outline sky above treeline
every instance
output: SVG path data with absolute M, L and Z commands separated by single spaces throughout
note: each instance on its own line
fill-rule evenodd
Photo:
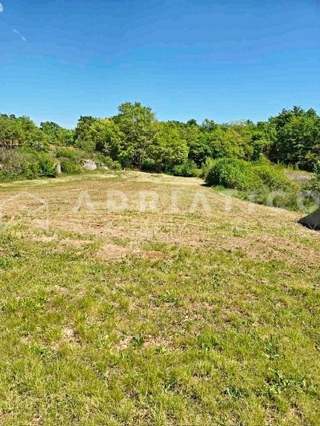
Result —
M 221 123 L 239 119 L 264 120 L 286 108 L 299 105 L 305 108 L 311 107 L 320 112 L 319 81 L 320 77 L 320 1 L 316 0 L 236 0 L 138 0 L 91 0 L 45 1 L 0 0 L 0 112 L 29 116 L 37 123 L 48 120 L 73 128 L 81 114 L 104 117 L 116 114 L 118 105 L 126 101 L 138 101 L 154 110 L 160 120 L 187 120 L 193 118 L 200 122 L 207 117 Z

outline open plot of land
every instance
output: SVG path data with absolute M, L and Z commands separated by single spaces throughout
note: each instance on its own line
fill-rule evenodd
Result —
M 1 290 L 0 313 L 0 425 L 247 425 L 320 425 L 320 371 L 320 296 L 320 234 L 298 226 L 298 213 L 255 205 L 229 198 L 203 186 L 201 180 L 130 172 L 113 174 L 99 173 L 54 180 L 11 183 L 0 186 L 2 232 L 0 236 L 0 280 Z

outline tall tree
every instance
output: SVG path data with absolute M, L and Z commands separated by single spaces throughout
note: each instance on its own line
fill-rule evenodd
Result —
M 102 119 L 94 122 L 91 126 L 89 131 L 91 139 L 95 144 L 95 149 L 103 153 L 104 155 L 109 157 L 113 160 L 118 161 L 120 152 L 121 142 L 123 138 L 123 134 L 120 130 L 118 125 L 111 119 Z
M 74 140 L 74 132 L 71 130 L 63 128 L 56 123 L 47 121 L 45 122 L 40 123 L 40 129 L 48 136 L 50 144 L 57 145 L 65 146 L 69 146 L 73 144 Z
M 276 133 L 276 138 L 271 151 L 270 156 L 271 160 L 275 161 L 279 161 L 285 164 L 297 165 L 302 168 L 312 171 L 315 163 L 319 157 L 320 153 L 320 119 L 312 109 L 305 111 L 300 107 L 295 106 L 290 110 L 284 110 L 276 117 L 271 117 L 269 121 L 275 127 Z
M 91 116 L 80 116 L 76 127 L 74 132 L 74 136 L 75 146 L 81 149 L 85 150 L 89 152 L 93 152 L 95 149 L 95 145 L 94 141 L 92 141 L 90 133 L 90 130 L 92 125 L 97 119 Z
M 152 144 L 149 144 L 146 150 L 146 156 L 145 161 L 149 167 L 154 168 L 157 172 L 164 171 L 172 171 L 174 166 L 184 163 L 188 157 L 188 148 L 186 140 L 182 139 L 177 128 L 167 123 L 159 123 Z
M 129 167 L 131 166 L 140 168 L 144 161 L 146 154 L 146 150 L 153 140 L 156 130 L 156 117 L 150 107 L 143 106 L 138 102 L 133 103 L 127 102 L 120 105 L 118 115 L 113 118 L 118 125 L 120 130 L 124 135 L 121 142 L 120 153 L 120 160 L 123 166 Z

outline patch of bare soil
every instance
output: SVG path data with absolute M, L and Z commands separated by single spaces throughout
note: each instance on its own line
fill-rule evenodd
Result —
M 49 243 L 57 240 L 57 236 L 51 236 L 41 235 L 39 236 L 35 236 L 31 238 L 32 240 L 33 241 L 47 243 Z
M 115 244 L 106 244 L 101 247 L 97 253 L 97 256 L 103 259 L 109 260 L 122 258 L 130 254 L 131 250 L 127 248 L 122 247 Z
M 151 259 L 161 259 L 165 257 L 164 253 L 157 251 L 142 251 L 138 252 L 141 253 L 143 257 L 153 260 Z
M 114 260 L 123 258 L 130 255 L 134 255 L 138 257 L 151 259 L 152 260 L 162 259 L 165 255 L 161 252 L 156 251 L 140 250 L 133 247 L 124 247 L 114 244 L 104 244 L 98 251 L 96 255 L 100 258 L 107 260 Z
M 232 253 L 240 250 L 248 257 L 254 259 L 267 262 L 274 261 L 284 261 L 291 264 L 300 261 L 304 261 L 306 258 L 306 246 L 297 242 L 293 242 L 287 239 L 275 236 L 256 234 L 251 234 L 249 238 L 229 237 L 222 241 L 220 246 L 222 249 Z M 316 264 L 320 262 L 320 254 L 315 249 L 308 248 L 308 263 Z
M 75 345 L 79 345 L 80 343 L 80 341 L 74 330 L 70 327 L 64 327 L 62 331 L 62 337 L 64 341 L 70 344 Z
M 69 294 L 69 290 L 68 288 L 57 285 L 56 284 L 53 288 L 53 291 L 58 294 L 64 295 L 68 295 Z
M 90 240 L 77 240 L 66 238 L 68 239 L 64 239 L 59 242 L 59 246 L 64 247 L 70 247 L 81 248 L 84 246 L 86 246 L 92 244 L 92 241 Z

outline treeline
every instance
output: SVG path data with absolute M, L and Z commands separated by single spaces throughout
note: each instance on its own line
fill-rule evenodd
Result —
M 312 172 L 320 156 L 320 118 L 314 109 L 305 110 L 296 106 L 289 110 L 283 109 L 276 117 L 270 117 L 268 121 L 255 123 L 249 120 L 238 121 L 224 124 L 219 124 L 207 118 L 200 125 L 194 118 L 186 122 L 174 121 L 163 122 L 158 120 L 151 108 L 135 103 L 126 102 L 119 106 L 118 115 L 106 118 L 97 118 L 89 116 L 81 116 L 74 130 L 65 129 L 53 122 L 44 122 L 38 127 L 27 117 L 17 117 L 13 115 L 0 114 L 0 145 L 4 148 L 14 147 L 19 154 L 39 155 L 52 152 L 60 148 L 75 148 L 90 155 L 98 155 L 102 163 L 105 158 L 106 163 L 124 168 L 134 168 L 147 171 L 160 172 L 189 176 L 193 175 L 210 160 L 225 157 L 255 162 L 265 159 L 275 163 L 279 163 Z M 67 156 L 71 162 L 70 151 Z

